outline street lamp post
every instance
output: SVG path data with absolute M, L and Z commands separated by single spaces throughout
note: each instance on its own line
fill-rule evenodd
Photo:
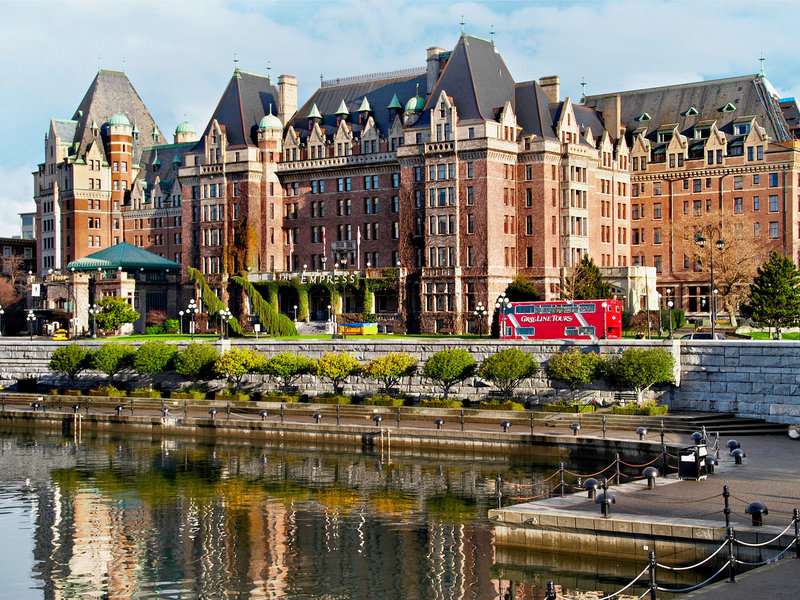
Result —
M 672 314 L 673 302 L 670 298 L 670 300 L 668 300 L 667 305 L 669 309 L 669 335 L 668 339 L 672 340 L 673 338 L 673 327 Z
M 228 325 L 230 320 L 233 316 L 230 310 L 226 307 L 221 310 L 219 314 L 220 320 L 221 329 L 220 334 L 220 339 L 228 339 Z
M 661 305 L 662 307 L 661 301 L 663 297 L 661 293 L 657 293 L 658 301 L 658 334 L 659 338 L 661 337 L 662 333 L 661 310 Z
M 196 301 L 193 297 L 189 302 L 186 312 L 190 318 L 189 327 L 191 336 L 191 340 L 194 341 L 194 337 L 196 326 L 196 315 L 199 311 L 197 306 Z
M 36 319 L 34 312 L 31 308 L 27 312 L 27 318 L 26 316 L 27 323 L 30 339 L 32 342 L 33 330 L 33 326 Z
M 293 305 L 294 317 L 295 324 L 297 321 L 297 305 Z
M 504 291 L 498 298 L 496 302 L 495 307 L 499 312 L 498 327 L 499 337 L 503 339 L 503 333 L 502 329 L 503 325 L 502 321 L 503 321 L 502 317 L 506 312 L 506 311 L 510 302 Z
M 97 330 L 96 321 L 96 316 L 99 311 L 97 306 L 94 302 L 89 309 L 89 313 L 91 314 L 93 321 L 93 327 L 92 338 L 95 339 L 97 338 L 96 328 Z
M 343 274 L 342 279 L 342 287 L 341 300 L 342 306 L 343 324 L 344 322 L 344 317 L 346 306 L 345 297 L 346 299 L 346 281 L 347 277 L 346 274 Z M 348 261 L 347 258 L 342 258 L 340 262 L 342 271 L 346 271 Z M 346 339 L 346 327 L 343 334 Z M 334 326 L 338 328 L 337 324 L 334 324 Z M 335 287 L 335 281 L 334 284 Z
M 4 313 L 4 308 L 3 310 L 2 305 L 0 305 L 0 336 L 4 335 L 3 334 L 2 323 L 2 317 Z
M 714 274 L 714 247 L 712 246 L 709 251 L 710 259 L 710 273 L 711 281 L 709 294 L 712 332 L 712 339 L 716 339 L 716 307 L 715 296 L 716 290 Z M 719 252 L 723 252 L 724 248 L 725 242 L 719 229 L 710 225 L 704 228 L 713 242 L 714 233 L 716 232 L 718 237 L 714 244 Z M 696 239 L 696 242 L 701 249 L 705 247 L 706 238 L 701 236 Z
M 478 331 L 479 337 L 482 337 L 483 321 L 484 317 L 487 315 L 487 311 L 481 301 L 479 301 L 474 313 L 476 317 L 478 325 Z
M 185 314 L 183 310 L 180 310 L 179 313 L 179 332 L 181 336 L 182 334 L 182 328 L 183 318 L 184 314 Z

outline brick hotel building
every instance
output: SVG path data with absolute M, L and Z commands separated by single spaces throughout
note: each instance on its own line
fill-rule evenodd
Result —
M 177 127 L 174 142 L 168 144 L 124 74 L 101 70 L 71 121 L 52 120 L 43 161 L 35 175 L 40 273 L 64 267 L 68 261 L 123 240 L 199 271 L 226 302 L 228 275 L 246 272 L 253 282 L 306 275 L 306 282 L 335 271 L 367 278 L 397 274 L 397 285 L 368 298 L 353 287 L 335 298 L 337 312 L 375 312 L 409 331 L 474 331 L 478 301 L 489 307 L 518 273 L 533 278 L 545 298 L 558 298 L 563 272 L 591 255 L 629 310 L 657 306 L 657 292 L 673 291 L 676 306 L 702 313 L 709 275 L 693 267 L 693 252 L 679 230 L 700 214 L 737 221 L 765 254 L 773 248 L 797 258 L 800 233 L 796 141 L 797 103 L 779 97 L 763 75 L 587 97 L 576 103 L 560 96 L 557 76 L 516 83 L 492 42 L 463 34 L 452 51 L 430 47 L 424 68 L 325 81 L 298 109 L 296 78 L 282 74 L 275 85 L 271 77 L 236 69 L 205 129 L 199 136 L 187 121 Z M 332 299 L 327 287 L 309 289 L 309 319 L 324 319 Z M 291 314 L 292 296 L 279 298 L 281 311 Z

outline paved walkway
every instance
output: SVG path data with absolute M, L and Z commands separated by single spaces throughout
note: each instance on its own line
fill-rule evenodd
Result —
M 800 597 L 800 559 L 788 558 L 737 576 L 736 583 L 720 582 L 684 596 L 685 600 L 795 600 Z

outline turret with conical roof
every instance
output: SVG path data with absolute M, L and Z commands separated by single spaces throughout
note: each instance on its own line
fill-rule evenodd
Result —
M 258 127 L 259 131 L 275 130 L 279 131 L 283 131 L 283 125 L 278 117 L 272 113 L 272 105 L 270 102 L 268 114 L 263 117 L 260 122 Z

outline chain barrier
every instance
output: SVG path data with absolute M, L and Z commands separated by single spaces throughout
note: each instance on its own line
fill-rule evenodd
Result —
M 793 546 L 797 543 L 797 540 L 795 539 L 784 549 L 777 555 L 768 560 L 756 563 L 752 563 L 743 561 L 737 559 L 735 563 L 748 566 L 761 566 L 772 563 L 780 558 L 784 554 Z
M 664 588 L 660 586 L 656 586 L 656 590 L 669 593 L 687 593 L 701 588 L 713 580 L 721 573 L 730 566 L 730 561 L 728 561 L 715 573 L 711 577 L 700 583 L 690 587 L 677 589 L 671 588 Z
M 794 526 L 794 518 L 783 531 L 773 538 L 764 542 L 754 544 L 746 542 L 739 540 L 734 540 L 737 544 L 748 547 L 761 547 L 767 545 L 776 541 L 782 537 L 790 528 Z
M 681 571 L 690 570 L 701 566 L 709 561 L 725 548 L 726 548 L 730 541 L 731 540 L 726 539 L 713 553 L 701 561 L 692 565 L 685 566 L 681 567 L 674 567 L 666 565 L 661 563 L 657 563 L 657 567 L 672 571 Z

